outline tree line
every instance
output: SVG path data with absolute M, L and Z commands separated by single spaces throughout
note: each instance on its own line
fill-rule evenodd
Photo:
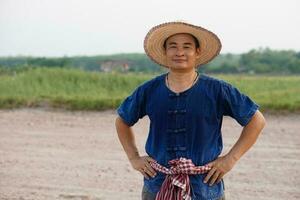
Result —
M 258 74 L 300 74 L 300 52 L 292 50 L 272 50 L 268 48 L 260 48 L 258 49 L 254 49 L 242 54 L 233 54 L 229 53 L 225 54 L 221 54 L 209 63 L 199 67 L 199 71 L 207 73 L 235 73 Z M 0 57 L 0 70 L 19 70 L 37 67 L 49 67 L 72 68 L 78 68 L 91 71 L 102 71 L 101 66 L 105 63 L 110 62 L 110 63 L 114 62 L 123 63 L 129 66 L 128 71 L 133 72 L 161 72 L 166 70 L 164 68 L 159 66 L 153 62 L 144 54 L 132 53 L 134 54 L 124 54 L 106 55 L 94 56 L 52 57 L 26 57 L 22 56 L 14 57 Z M 113 66 L 112 71 L 122 71 L 122 66 Z

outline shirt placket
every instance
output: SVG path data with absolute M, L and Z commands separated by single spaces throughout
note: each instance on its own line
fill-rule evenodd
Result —
M 170 103 L 168 109 L 168 122 L 167 128 L 168 140 L 167 149 L 166 149 L 170 159 L 173 159 L 181 157 L 186 157 L 187 146 L 186 143 L 187 138 L 186 137 L 187 132 L 186 121 L 186 99 L 187 95 L 183 93 L 170 93 L 169 96 Z

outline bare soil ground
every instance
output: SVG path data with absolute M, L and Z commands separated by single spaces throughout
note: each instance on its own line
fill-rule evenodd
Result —
M 120 144 L 114 127 L 115 111 L 93 112 L 73 112 L 57 110 L 37 109 L 19 109 L 15 110 L 0 110 L 0 199 L 19 200 L 35 199 L 40 200 L 46 199 L 75 200 L 110 200 L 114 199 L 133 200 L 140 199 L 142 184 L 142 176 L 132 169 Z M 226 198 L 230 200 L 293 200 L 300 199 L 300 114 L 277 115 L 266 114 L 267 125 L 257 142 L 224 178 Z M 223 122 L 224 154 L 235 143 L 242 129 L 233 119 L 225 117 Z M 147 135 L 149 121 L 146 116 L 134 126 L 140 151 L 144 152 L 144 145 Z

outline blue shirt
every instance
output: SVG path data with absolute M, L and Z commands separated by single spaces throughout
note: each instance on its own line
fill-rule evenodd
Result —
M 230 116 L 236 120 L 241 126 L 246 126 L 258 108 L 258 105 L 252 101 L 249 97 L 243 94 L 237 89 L 225 81 L 214 78 L 207 75 L 201 74 L 195 84 L 185 91 L 178 93 L 173 92 L 166 86 L 165 81 L 166 73 L 150 80 L 137 87 L 133 93 L 124 100 L 117 110 L 117 112 L 124 122 L 130 126 L 134 125 L 139 119 L 148 114 L 150 121 L 150 126 L 145 148 L 147 154 L 164 166 L 169 167 L 168 161 L 176 158 L 183 157 L 191 159 L 196 166 L 204 165 L 218 158 L 222 150 L 223 146 L 221 130 L 223 116 Z M 224 191 L 224 180 L 212 186 L 202 182 L 207 174 L 191 175 L 190 179 L 192 190 L 192 199 L 198 200 L 217 199 L 223 195 Z M 161 185 L 165 178 L 165 174 L 159 173 L 156 177 L 144 180 L 144 184 L 150 192 L 157 193 L 160 189 Z

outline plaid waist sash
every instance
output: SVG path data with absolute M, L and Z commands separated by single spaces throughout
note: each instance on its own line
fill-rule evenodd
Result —
M 207 173 L 211 168 L 208 166 L 195 166 L 191 159 L 179 158 L 180 159 L 175 159 L 168 162 L 171 167 L 167 168 L 163 166 L 156 162 L 150 162 L 151 167 L 157 171 L 158 171 L 167 175 L 162 185 L 160 190 L 157 194 L 155 200 L 191 200 L 190 192 L 191 192 L 190 186 L 189 175 L 202 174 Z

